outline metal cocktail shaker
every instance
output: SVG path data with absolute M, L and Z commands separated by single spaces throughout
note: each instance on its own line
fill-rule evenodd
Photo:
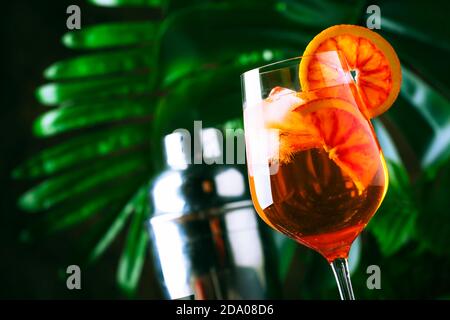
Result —
M 253 208 L 249 193 L 246 173 L 243 165 L 217 164 L 191 164 L 191 148 L 190 137 L 178 132 L 165 136 L 164 142 L 166 170 L 154 180 L 149 197 L 155 212 L 148 223 L 155 265 L 165 296 L 169 299 L 193 298 L 198 299 L 262 299 L 278 297 L 279 290 L 276 254 L 269 228 L 261 222 Z M 220 147 L 222 136 L 217 129 L 203 129 L 194 137 L 194 143 L 200 143 L 202 155 L 205 161 L 224 156 Z

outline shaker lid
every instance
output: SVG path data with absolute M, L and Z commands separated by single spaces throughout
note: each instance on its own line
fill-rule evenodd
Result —
M 176 170 L 185 170 L 189 165 L 210 164 L 215 163 L 222 164 L 224 156 L 223 147 L 223 136 L 220 130 L 213 128 L 207 128 L 199 130 L 195 130 L 192 135 L 187 129 L 179 129 L 164 137 L 164 149 L 166 162 L 169 167 Z
M 205 128 L 192 135 L 189 131 L 182 129 L 176 131 L 164 137 L 164 149 L 167 167 L 165 171 L 154 180 L 151 195 L 155 214 L 173 213 L 186 214 L 224 206 L 233 202 L 246 200 L 250 199 L 246 173 L 244 165 L 226 164 L 223 149 L 224 139 L 221 131 L 213 128 Z
M 164 147 L 166 163 L 172 168 L 176 170 L 185 170 L 190 162 L 190 142 L 182 132 L 175 132 L 164 137 Z

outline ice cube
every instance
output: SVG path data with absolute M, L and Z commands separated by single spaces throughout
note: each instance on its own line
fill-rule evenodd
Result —
M 288 147 L 281 137 L 286 131 L 291 131 L 298 130 L 299 116 L 296 112 L 292 112 L 295 108 L 304 103 L 304 100 L 294 91 L 286 88 L 278 87 L 274 87 L 267 98 L 257 105 L 249 106 L 245 109 L 244 119 L 246 124 L 246 139 L 249 139 L 248 147 L 248 160 L 254 164 L 250 167 L 256 168 L 258 163 L 262 168 L 267 167 L 268 163 L 276 163 L 283 162 L 289 158 L 289 155 L 283 154 L 288 152 Z M 280 160 L 280 151 L 283 153 Z
M 295 91 L 286 88 L 278 87 L 274 87 L 271 91 L 267 99 L 264 100 L 263 105 L 263 111 L 266 127 L 273 128 L 278 128 L 282 129 L 286 126 L 286 122 L 289 122 L 289 118 L 293 110 L 304 102 L 297 94 Z
M 288 134 L 292 133 L 299 134 L 303 134 L 309 129 L 305 127 L 305 125 L 300 112 L 293 112 L 309 100 L 309 95 L 284 88 L 279 87 L 275 87 L 271 92 L 268 98 L 264 102 L 262 106 L 264 117 L 265 127 L 269 129 L 278 129 L 283 134 Z

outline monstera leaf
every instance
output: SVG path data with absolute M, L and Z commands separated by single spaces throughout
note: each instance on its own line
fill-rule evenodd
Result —
M 36 184 L 19 199 L 19 205 L 26 211 L 35 212 L 40 219 L 26 231 L 27 239 L 81 227 L 92 242 L 84 256 L 86 263 L 94 263 L 122 232 L 126 235 L 117 273 L 118 285 L 130 296 L 136 291 L 146 254 L 147 237 L 143 224 L 151 212 L 146 195 L 150 178 L 157 173 L 162 136 L 178 128 L 191 128 L 194 120 L 202 120 L 205 126 L 218 126 L 230 119 L 241 116 L 241 98 L 239 76 L 243 71 L 271 62 L 298 55 L 313 36 L 328 26 L 341 23 L 365 24 L 367 3 L 362 0 L 344 2 L 335 0 L 270 0 L 261 5 L 261 1 L 103 0 L 90 0 L 91 4 L 108 7 L 140 7 L 144 10 L 157 10 L 162 18 L 149 21 L 126 21 L 85 26 L 80 31 L 70 32 L 63 36 L 63 45 L 82 53 L 78 57 L 54 63 L 44 71 L 44 77 L 51 82 L 37 89 L 37 99 L 50 109 L 35 120 L 33 131 L 36 136 L 57 141 L 18 167 L 13 174 L 16 178 L 38 179 Z M 422 241 L 430 246 L 436 242 L 443 249 L 448 240 L 429 231 L 440 221 L 450 221 L 448 211 L 430 206 L 425 210 L 420 209 L 422 186 L 430 183 L 441 169 L 449 166 L 450 124 L 447 78 L 449 45 L 445 40 L 449 38 L 438 19 L 429 20 L 418 3 L 379 1 L 382 17 L 382 34 L 392 42 L 403 64 L 403 83 L 401 97 L 393 108 L 375 124 L 390 170 L 390 188 L 385 202 L 369 227 L 382 254 L 394 258 L 410 241 Z M 293 254 L 293 241 L 280 239 L 279 247 L 289 258 L 280 262 L 285 277 Z M 450 223 L 441 223 L 440 234 L 448 234 Z M 444 57 L 438 60 L 446 65 L 438 66 L 434 57 Z M 422 197 L 437 204 L 433 197 Z

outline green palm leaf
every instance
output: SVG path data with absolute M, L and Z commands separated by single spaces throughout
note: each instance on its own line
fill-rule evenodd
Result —
M 146 256 L 145 254 L 148 242 L 148 236 L 144 224 L 145 220 L 148 218 L 149 212 L 148 202 L 146 197 L 136 204 L 136 210 L 133 216 L 125 244 L 124 250 L 119 262 L 119 266 L 117 272 L 117 280 L 122 290 L 128 295 L 132 295 L 135 291 L 139 280 Z
M 413 238 L 413 236 L 417 214 L 416 204 L 413 199 L 413 191 L 408 173 L 404 166 L 396 148 L 390 136 L 385 127 L 380 121 L 375 121 L 375 125 L 377 136 L 383 150 L 387 165 L 389 174 L 389 187 L 388 192 L 380 208 L 374 217 L 370 222 L 368 227 L 376 237 L 381 251 L 384 255 L 389 256 L 397 252 Z
M 116 187 L 111 190 L 108 188 L 104 188 L 95 193 L 95 195 L 85 194 L 75 199 L 69 199 L 63 205 L 55 207 L 37 216 L 32 225 L 25 229 L 22 235 L 23 239 L 31 240 L 38 239 L 75 227 L 88 220 L 96 218 L 102 220 L 106 217 L 107 213 L 110 209 L 116 208 L 126 200 L 136 189 L 142 182 L 142 178 L 136 177 L 132 177 L 120 180 L 120 188 L 115 184 L 109 185 Z M 89 252 L 93 248 L 88 248 Z
M 146 182 L 127 203 L 117 215 L 111 224 L 107 226 L 106 231 L 101 237 L 95 245 L 88 257 L 88 261 L 92 262 L 98 259 L 102 255 L 115 239 L 125 226 L 126 223 L 129 217 L 132 213 L 137 211 L 140 206 L 143 206 L 145 201 L 146 201 L 148 185 Z M 122 276 L 125 282 L 128 280 L 127 276 Z
M 79 194 L 90 190 L 98 185 L 118 178 L 125 175 L 136 174 L 141 170 L 145 170 L 148 160 L 144 157 L 140 157 L 132 154 L 131 156 L 119 157 L 115 159 L 107 159 L 99 161 L 92 165 L 53 177 L 46 180 L 22 195 L 19 200 L 19 204 L 24 210 L 31 211 L 35 211 L 46 210 L 63 201 L 70 198 L 75 197 Z
M 144 47 L 120 50 L 117 51 L 89 54 L 64 61 L 54 63 L 44 71 L 45 77 L 49 80 L 58 80 L 98 76 L 110 74 L 137 71 L 151 71 L 154 67 L 154 59 L 151 53 L 151 47 Z
M 152 101 L 148 98 L 141 98 L 139 99 L 118 99 L 111 101 L 94 102 L 90 103 L 87 102 L 64 108 L 60 108 L 48 111 L 36 119 L 34 123 L 34 135 L 43 137 L 55 135 L 76 129 L 81 129 L 115 121 L 133 118 L 143 118 L 152 115 Z
M 155 36 L 159 25 L 151 21 L 146 21 L 143 22 L 110 23 L 86 27 L 79 31 L 66 33 L 63 37 L 63 44 L 69 48 L 76 49 L 95 49 L 115 47 L 128 46 L 132 45 L 150 43 L 155 40 Z
M 51 216 L 46 221 L 46 229 L 48 233 L 58 232 L 83 222 L 94 215 L 106 209 L 116 202 L 125 199 L 130 193 L 130 188 L 117 188 L 117 190 L 105 192 L 103 196 L 100 195 L 90 200 L 86 200 L 80 205 L 72 210 L 67 211 L 66 209 L 53 212 Z M 135 182 L 132 186 L 136 186 Z
M 37 98 L 42 104 L 49 105 L 53 105 L 65 103 L 70 103 L 79 100 L 84 101 L 95 98 L 100 98 L 134 94 L 132 95 L 147 93 L 151 90 L 150 76 L 139 74 L 130 74 L 125 76 L 110 76 L 106 78 L 98 79 L 87 79 L 80 81 L 47 84 L 38 89 L 37 94 Z
M 441 164 L 446 162 L 450 157 L 450 101 L 426 83 L 415 74 L 408 69 L 404 69 L 403 73 L 404 81 L 403 79 L 402 95 L 421 115 L 431 127 L 433 130 L 433 135 L 424 153 L 421 158 L 422 166 L 427 169 L 427 173 L 434 175 L 436 169 Z
M 13 173 L 15 178 L 37 178 L 57 173 L 63 170 L 86 162 L 93 159 L 110 155 L 115 153 L 127 151 L 131 148 L 142 145 L 148 142 L 146 136 L 150 129 L 148 125 L 123 125 L 125 126 L 115 127 L 101 131 L 97 133 L 82 135 L 48 148 L 42 151 L 26 161 L 23 165 L 16 168 Z

